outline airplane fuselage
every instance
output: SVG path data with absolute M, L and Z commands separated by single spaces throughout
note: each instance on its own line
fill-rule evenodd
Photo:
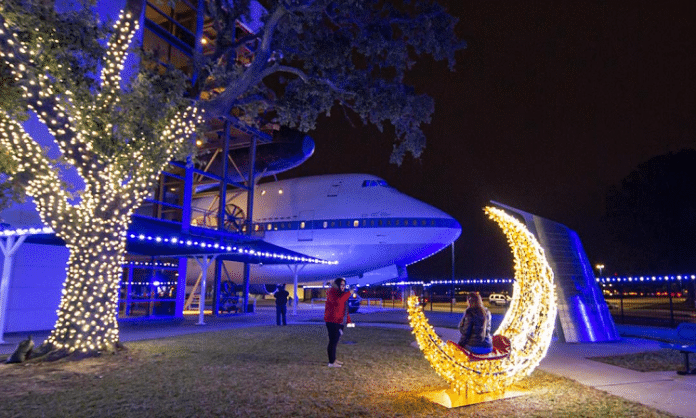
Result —
M 251 278 L 252 283 L 271 283 L 292 282 L 296 268 L 299 282 L 327 280 L 338 276 L 351 277 L 362 284 L 396 278 L 400 268 L 408 266 L 441 250 L 453 242 L 461 233 L 461 227 L 457 221 L 442 211 L 389 187 L 384 180 L 371 175 L 348 174 L 344 175 L 327 175 L 285 180 L 258 185 L 255 190 L 253 210 L 254 234 L 273 244 L 310 256 L 338 263 L 333 264 L 279 265 L 252 265 Z M 228 213 L 234 212 L 229 208 L 237 208 L 237 214 L 246 213 L 246 192 L 231 195 L 227 200 Z M 198 212 L 209 211 L 214 203 L 213 197 L 199 200 L 194 204 Z M 239 268 L 230 265 L 229 273 L 235 276 Z

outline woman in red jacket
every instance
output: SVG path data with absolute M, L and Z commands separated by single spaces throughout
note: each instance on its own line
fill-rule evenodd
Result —
M 328 290 L 326 299 L 324 319 L 328 330 L 329 340 L 327 351 L 329 359 L 328 367 L 341 367 L 343 363 L 336 360 L 336 349 L 345 324 L 351 321 L 348 312 L 348 301 L 350 296 L 350 292 L 345 290 L 346 286 L 346 280 L 342 277 L 334 280 L 332 287 Z

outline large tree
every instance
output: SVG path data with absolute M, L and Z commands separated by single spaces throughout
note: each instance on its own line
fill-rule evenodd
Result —
M 236 21 L 248 19 L 250 1 L 217 0 L 208 2 L 208 12 L 213 18 L 217 36 L 214 52 L 195 61 L 200 74 L 194 87 L 194 96 L 204 91 L 215 91 L 214 95 L 202 105 L 210 116 L 222 116 L 237 108 L 249 117 L 252 124 L 271 123 L 307 131 L 314 128 L 318 115 L 329 114 L 334 107 L 341 109 L 349 117 L 356 117 L 381 129 L 388 123 L 394 131 L 396 139 L 391 161 L 399 164 L 407 153 L 418 157 L 426 146 L 421 124 L 429 122 L 434 109 L 433 100 L 425 94 L 417 94 L 413 87 L 404 84 L 404 77 L 420 55 L 429 55 L 437 60 L 448 60 L 451 70 L 454 64 L 454 53 L 465 45 L 454 36 L 455 20 L 434 0 L 404 1 L 398 8 L 391 2 L 371 0 L 277 0 L 260 2 L 267 8 L 262 29 L 255 33 L 235 39 Z M 254 51 L 250 63 L 237 53 L 243 45 Z
M 420 125 L 429 122 L 434 102 L 403 83 L 405 74 L 421 53 L 454 63 L 454 52 L 462 46 L 452 32 L 456 21 L 432 0 L 406 1 L 398 7 L 379 1 L 275 0 L 262 2 L 266 10 L 259 31 L 238 37 L 235 22 L 249 19 L 251 1 L 213 0 L 204 3 L 217 33 L 214 50 L 203 55 L 200 41 L 195 55 L 193 83 L 186 83 L 182 74 L 156 61 L 157 54 L 142 53 L 137 71 L 121 79 L 123 62 L 142 11 L 142 0 L 127 0 L 125 13 L 112 28 L 95 18 L 91 1 L 83 0 L 75 11 L 57 13 L 49 0 L 4 0 L 0 6 L 0 52 L 5 78 L 0 93 L 0 138 L 14 183 L 23 185 L 27 195 L 32 197 L 43 220 L 65 241 L 70 251 L 66 281 L 56 326 L 42 348 L 59 357 L 73 352 L 94 353 L 112 349 L 118 342 L 116 310 L 122 261 L 125 254 L 125 235 L 132 213 L 141 203 L 167 162 L 190 153 L 194 126 L 200 123 L 200 114 L 223 119 L 233 114 L 256 126 L 271 124 L 307 130 L 313 128 L 318 116 L 337 107 L 345 110 L 345 114 L 379 126 L 390 124 L 396 136 L 392 161 L 399 163 L 407 152 L 419 156 L 426 144 Z M 35 114 L 49 129 L 62 156 L 56 159 L 49 158 L 45 149 L 23 129 L 21 122 L 29 112 Z M 61 166 L 75 166 L 84 185 L 69 184 L 61 176 Z
M 612 187 L 607 196 L 607 206 L 606 225 L 614 243 L 614 265 L 622 266 L 628 274 L 683 274 L 693 272 L 696 267 L 696 197 L 694 186 L 696 180 L 696 150 L 688 150 L 657 156 L 641 164 L 622 181 L 620 186 Z

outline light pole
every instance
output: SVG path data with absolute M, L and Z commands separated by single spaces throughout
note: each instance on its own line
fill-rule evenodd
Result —
M 596 267 L 599 271 L 599 275 L 600 277 L 602 276 L 602 272 L 605 266 L 602 264 L 597 264 Z

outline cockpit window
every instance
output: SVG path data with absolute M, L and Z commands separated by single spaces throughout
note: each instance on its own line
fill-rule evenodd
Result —
M 390 187 L 386 181 L 382 180 L 364 180 L 362 187 L 375 187 L 379 186 L 384 187 Z

